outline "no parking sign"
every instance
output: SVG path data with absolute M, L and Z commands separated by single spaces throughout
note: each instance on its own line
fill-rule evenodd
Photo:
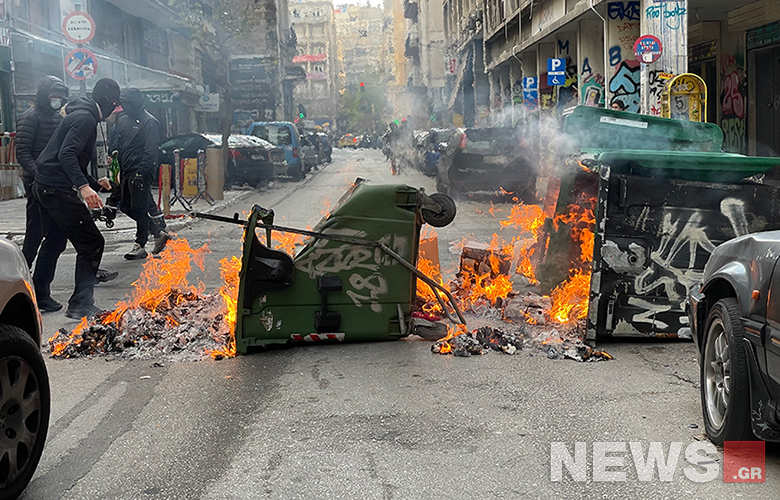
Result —
M 97 71 L 98 64 L 96 56 L 90 50 L 83 48 L 78 48 L 69 52 L 65 58 L 65 68 L 67 73 L 76 80 L 83 81 L 93 77 Z

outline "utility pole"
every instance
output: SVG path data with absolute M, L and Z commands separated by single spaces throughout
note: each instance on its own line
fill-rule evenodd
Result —
M 661 0 L 641 0 L 641 33 L 640 40 L 646 35 L 653 35 L 660 41 L 661 53 L 657 60 L 653 62 L 648 62 L 653 58 L 648 54 L 646 60 L 639 58 L 641 66 L 641 93 L 642 113 L 657 116 L 661 115 L 661 94 L 665 84 L 671 75 L 679 75 L 688 72 L 688 0 L 669 1 Z

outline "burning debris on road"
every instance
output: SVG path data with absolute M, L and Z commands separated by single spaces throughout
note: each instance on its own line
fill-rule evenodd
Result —
M 524 351 L 544 353 L 551 359 L 573 359 L 579 361 L 612 360 L 609 354 L 593 349 L 584 342 L 589 300 L 591 265 L 593 253 L 594 216 L 595 200 L 587 196 L 567 208 L 565 215 L 549 217 L 540 206 L 523 204 L 516 199 L 508 218 L 500 221 L 501 229 L 516 228 L 520 233 L 508 242 L 495 233 L 489 245 L 467 241 L 453 246 L 461 251 L 459 268 L 449 286 L 462 309 L 479 328 L 469 331 L 462 324 L 456 328 L 448 327 L 446 336 L 438 340 L 431 348 L 434 353 L 467 356 L 495 351 L 514 354 Z M 539 280 L 536 275 L 538 260 L 533 257 L 545 251 L 549 242 L 542 237 L 544 224 L 551 224 L 556 232 L 563 225 L 570 231 L 573 246 L 566 279 L 545 296 L 538 293 Z M 424 338 L 430 339 L 444 328 L 437 328 L 437 321 L 442 312 L 439 304 L 433 300 L 427 286 L 418 282 L 418 311 L 414 331 Z M 429 260 L 421 257 L 418 268 L 443 285 L 440 269 Z
M 193 264 L 201 270 L 205 269 L 204 259 L 209 250 L 207 245 L 193 250 L 184 239 L 170 241 L 160 258 L 148 259 L 129 299 L 119 303 L 113 311 L 104 312 L 91 319 L 84 318 L 71 333 L 62 328 L 48 340 L 52 356 L 67 358 L 109 354 L 124 358 L 137 357 L 150 357 L 175 354 L 191 359 L 231 357 L 235 355 L 234 332 L 240 261 L 237 257 L 220 260 L 223 285 L 216 293 L 206 294 L 204 284 L 198 281 L 198 286 L 190 285 L 187 278 Z

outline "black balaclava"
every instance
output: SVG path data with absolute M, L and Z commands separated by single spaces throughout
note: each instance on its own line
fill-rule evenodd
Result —
M 129 88 L 122 90 L 120 97 L 120 103 L 124 112 L 134 118 L 138 118 L 144 108 L 144 100 L 141 91 L 136 88 Z
M 107 118 L 114 110 L 120 100 L 120 88 L 117 82 L 109 78 L 105 78 L 98 81 L 92 91 L 92 97 L 99 107 L 100 108 L 103 119 Z

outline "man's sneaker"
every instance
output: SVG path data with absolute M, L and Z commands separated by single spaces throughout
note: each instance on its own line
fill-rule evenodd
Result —
M 104 283 L 110 281 L 114 279 L 118 276 L 119 272 L 112 272 L 102 269 L 98 269 L 96 276 L 96 284 L 100 283 Z
M 131 251 L 125 254 L 124 258 L 128 260 L 142 259 L 147 258 L 148 254 L 144 247 L 136 243 L 135 243 Z
M 93 305 L 91 306 L 80 307 L 76 307 L 70 306 L 67 311 L 65 315 L 69 318 L 79 320 L 85 317 L 89 318 L 103 312 L 103 311 Z
M 162 252 L 170 238 L 169 234 L 166 232 L 162 232 L 159 237 L 154 238 L 154 246 L 151 254 L 158 254 Z
M 38 301 L 38 307 L 41 312 L 55 312 L 61 310 L 64 306 L 50 297 Z

